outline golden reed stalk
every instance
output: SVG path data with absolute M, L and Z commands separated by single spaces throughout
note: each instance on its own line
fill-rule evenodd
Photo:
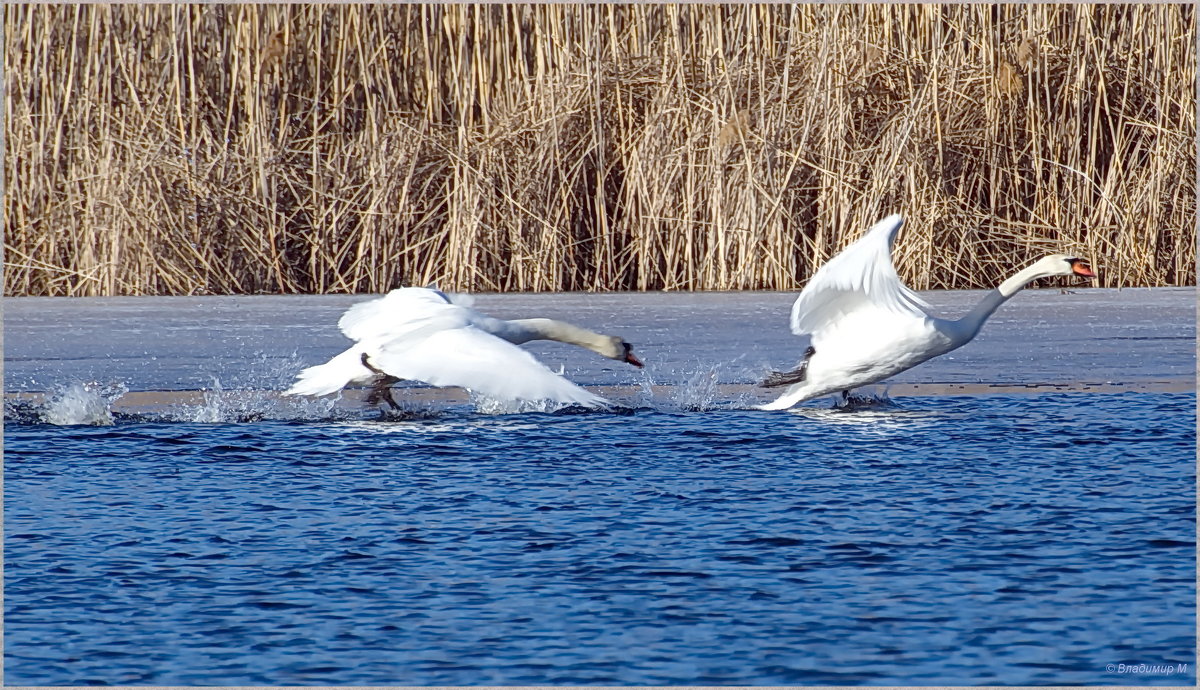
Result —
M 902 277 L 919 289 L 986 287 L 1045 252 L 1070 250 L 1093 259 L 1106 286 L 1191 285 L 1195 278 L 1195 25 L 1191 5 L 12 5 L 5 5 L 5 293 L 9 295 L 106 295 L 383 291 L 403 284 L 486 291 L 565 290 L 797 289 L 822 263 L 877 219 L 897 210 L 910 219 L 897 249 Z

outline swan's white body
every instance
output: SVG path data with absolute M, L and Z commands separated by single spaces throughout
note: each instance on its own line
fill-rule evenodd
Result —
M 785 409 L 809 399 L 878 382 L 972 341 L 990 315 L 1002 304 L 1030 282 L 1038 278 L 1060 275 L 1094 276 L 1083 261 L 1062 255 L 1049 255 L 1009 278 L 960 319 L 950 320 L 932 317 L 924 309 L 929 306 L 900 281 L 891 259 L 891 247 L 903 221 L 899 215 L 889 216 L 872 227 L 866 234 L 824 265 L 804 288 L 793 306 L 790 325 L 794 334 L 811 336 L 811 345 L 805 359 L 795 371 L 771 376 L 764 386 L 791 385 L 773 402 L 759 407 L 766 410 Z
M 339 329 L 356 344 L 326 363 L 303 370 L 292 387 L 283 395 L 325 395 L 354 384 L 379 384 L 383 376 L 418 381 L 437 386 L 456 386 L 500 400 L 541 401 L 605 408 L 611 403 L 554 373 L 517 345 L 531 340 L 548 339 L 579 345 L 614 359 L 619 359 L 641 366 L 626 343 L 613 336 L 605 336 L 558 321 L 546 319 L 503 320 L 489 317 L 470 308 L 464 296 L 452 297 L 430 288 L 399 288 L 381 298 L 352 306 L 339 320 Z

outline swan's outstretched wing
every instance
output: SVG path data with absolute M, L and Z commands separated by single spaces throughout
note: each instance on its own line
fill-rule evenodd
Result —
M 551 401 L 595 407 L 609 406 L 608 401 L 585 390 L 550 371 L 526 351 L 475 326 L 476 322 L 494 321 L 468 308 L 469 297 L 447 294 L 432 288 L 399 288 L 382 297 L 351 306 L 338 321 L 339 329 L 357 344 L 327 364 L 305 370 L 288 394 L 324 394 L 351 383 L 371 379 L 370 370 L 361 364 L 361 354 L 366 354 L 372 366 L 398 378 L 424 382 L 432 385 L 461 387 L 500 400 Z
M 893 315 L 925 318 L 927 303 L 901 282 L 892 263 L 891 248 L 896 234 L 903 222 L 899 215 L 891 215 L 871 227 L 866 234 L 822 266 L 805 287 L 793 305 L 790 328 L 796 335 L 815 334 L 851 314 L 862 314 L 875 310 L 882 310 Z
M 498 399 L 535 401 L 548 400 L 591 407 L 607 407 L 608 402 L 552 372 L 529 353 L 510 343 L 476 328 L 467 326 L 417 335 L 388 342 L 368 353 L 372 365 L 395 377 L 420 381 L 437 386 L 453 386 L 460 387 Z
M 393 290 L 381 298 L 353 305 L 343 315 L 338 323 L 339 329 L 349 338 L 357 342 L 368 340 L 387 340 L 404 337 L 416 331 L 432 326 L 436 328 L 451 328 L 465 325 L 470 318 L 471 310 L 452 302 L 450 297 L 436 289 L 411 287 Z

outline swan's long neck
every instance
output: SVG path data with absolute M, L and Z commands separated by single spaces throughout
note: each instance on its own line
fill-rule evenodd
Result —
M 1034 264 L 1013 275 L 987 294 L 973 309 L 954 323 L 956 327 L 954 335 L 956 347 L 966 343 L 975 337 L 989 317 L 1003 304 L 1033 280 L 1049 275 L 1040 265 Z
M 612 338 L 560 321 L 543 318 L 534 318 L 501 322 L 505 326 L 499 331 L 493 331 L 495 335 L 515 344 L 519 344 L 534 340 L 551 340 L 575 345 L 609 356 L 603 348 Z

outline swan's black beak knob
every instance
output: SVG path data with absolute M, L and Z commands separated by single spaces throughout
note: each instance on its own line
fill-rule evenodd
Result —
M 632 353 L 632 346 L 628 343 L 622 343 L 624 350 L 624 356 L 623 361 L 631 364 L 639 368 L 643 368 L 643 363 Z

